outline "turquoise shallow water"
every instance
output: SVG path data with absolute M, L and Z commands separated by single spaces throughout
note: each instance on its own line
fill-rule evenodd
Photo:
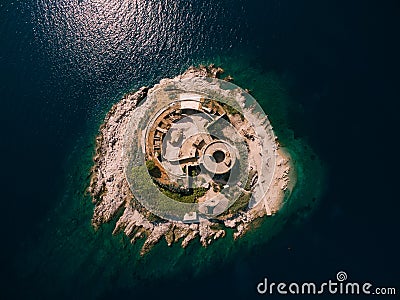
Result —
M 251 255 L 256 259 L 265 259 L 259 250 L 268 245 L 270 239 L 286 227 L 287 221 L 293 222 L 306 216 L 317 203 L 323 188 L 322 182 L 317 186 L 311 183 L 310 178 L 315 177 L 322 181 L 323 170 L 319 161 L 310 158 L 313 154 L 302 140 L 294 140 L 292 132 L 288 129 L 287 106 L 291 103 L 283 84 L 275 73 L 261 73 L 259 69 L 253 68 L 246 61 L 224 57 L 217 59 L 220 64 L 244 86 L 253 89 L 255 97 L 260 96 L 260 103 L 271 117 L 273 124 L 285 145 L 295 160 L 298 182 L 293 194 L 287 201 L 286 205 L 275 217 L 266 219 L 262 222 L 256 222 L 255 227 L 242 238 L 236 241 L 232 240 L 232 231 L 225 237 L 206 248 L 202 248 L 198 240 L 193 241 L 186 249 L 182 249 L 178 243 L 168 248 L 164 239 L 157 244 L 148 255 L 140 259 L 139 252 L 144 240 L 138 241 L 135 245 L 131 245 L 128 239 L 122 234 L 112 237 L 112 231 L 116 220 L 101 227 L 99 231 L 95 233 L 90 224 L 93 208 L 90 197 L 85 192 L 89 182 L 88 174 L 92 163 L 92 157 L 97 126 L 103 121 L 100 115 L 87 126 L 86 133 L 76 139 L 76 144 L 65 163 L 65 187 L 57 206 L 46 221 L 41 224 L 41 236 L 35 247 L 28 243 L 21 250 L 31 252 L 27 259 L 19 262 L 18 267 L 23 278 L 39 278 L 34 287 L 39 291 L 45 291 L 50 295 L 61 292 L 70 293 L 69 287 L 73 285 L 90 297 L 103 295 L 111 287 L 116 290 L 137 289 L 141 291 L 153 281 L 167 281 L 173 278 L 181 278 L 177 281 L 183 283 L 190 279 L 195 281 L 209 274 L 217 274 L 219 270 L 227 267 L 239 257 Z M 48 289 L 48 281 L 53 281 L 52 287 Z M 96 290 L 86 289 L 91 286 L 96 286 Z
M 183 294 L 202 299 L 211 294 L 221 298 L 244 299 L 256 297 L 255 286 L 265 275 L 272 280 L 328 280 L 344 269 L 352 280 L 370 281 L 383 286 L 396 286 L 399 281 L 398 205 L 396 188 L 395 157 L 388 149 L 396 149 L 396 119 L 398 91 L 398 3 L 394 1 L 274 1 L 249 0 L 219 1 L 67 1 L 5 0 L 0 3 L 0 113 L 2 170 L 0 174 L 2 215 L 0 230 L 2 244 L 0 257 L 3 273 L 0 294 L 1 298 L 73 298 L 156 297 L 171 298 Z M 111 236 L 113 224 L 105 225 L 96 234 L 90 225 L 93 206 L 85 192 L 96 133 L 108 109 L 127 91 L 178 74 L 193 63 L 220 62 L 235 78 L 238 85 L 251 89 L 269 115 L 280 141 L 290 149 L 301 167 L 298 171 L 301 187 L 293 194 L 290 205 L 306 205 L 295 216 L 281 215 L 285 228 L 281 231 L 282 222 L 265 222 L 235 244 L 226 237 L 207 250 L 193 242 L 185 251 L 176 246 L 168 249 L 162 241 L 145 259 L 138 259 L 139 244 L 132 246 L 121 236 Z M 323 197 L 316 197 L 317 211 L 310 215 L 307 206 L 318 186 L 319 176 L 310 178 L 317 168 L 317 156 L 323 163 L 323 168 L 327 173 L 327 188 Z M 317 155 L 302 155 L 305 145 L 310 145 Z M 269 242 L 272 231 L 280 232 Z M 376 203 L 382 204 L 383 209 L 377 211 Z

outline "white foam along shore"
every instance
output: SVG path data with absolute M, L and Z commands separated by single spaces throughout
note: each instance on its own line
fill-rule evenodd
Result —
M 185 248 L 191 240 L 199 237 L 201 244 L 205 247 L 217 239 L 225 236 L 227 227 L 236 229 L 233 235 L 235 239 L 241 236 L 249 229 L 249 225 L 256 219 L 269 215 L 274 215 L 282 206 L 286 197 L 290 194 L 296 182 L 296 176 L 291 158 L 287 151 L 281 149 L 277 140 L 274 135 L 275 151 L 274 169 L 269 186 L 262 201 L 258 201 L 256 205 L 246 210 L 236 212 L 232 214 L 225 214 L 215 221 L 203 219 L 199 222 L 190 224 L 165 220 L 155 216 L 138 201 L 134 197 L 127 180 L 125 172 L 123 146 L 126 131 L 131 118 L 135 118 L 135 109 L 146 97 L 152 90 L 173 81 L 197 77 L 207 77 L 216 78 L 224 72 L 221 68 L 212 65 L 208 66 L 191 67 L 187 71 L 173 79 L 164 79 L 157 85 L 151 89 L 144 87 L 133 93 L 125 95 L 122 100 L 115 104 L 107 114 L 96 138 L 96 147 L 89 190 L 95 205 L 92 224 L 96 230 L 103 223 L 111 221 L 114 217 L 119 216 L 113 233 L 116 234 L 122 231 L 130 238 L 132 243 L 141 238 L 145 238 L 145 242 L 141 251 L 142 256 L 164 237 L 168 245 L 179 242 Z M 255 127 L 265 125 L 263 120 L 255 118 L 252 122 Z M 233 80 L 229 75 L 225 80 Z M 248 145 L 254 150 L 255 145 Z

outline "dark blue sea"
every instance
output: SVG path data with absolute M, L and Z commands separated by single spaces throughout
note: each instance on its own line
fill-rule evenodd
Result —
M 267 0 L 162 0 L 158 1 L 140 0 L 2 0 L 0 4 L 0 148 L 1 268 L 0 299 L 112 299 L 120 296 L 126 299 L 242 299 L 265 298 L 275 299 L 278 295 L 257 295 L 256 285 L 265 278 L 275 282 L 327 282 L 343 270 L 352 282 L 370 282 L 376 287 L 396 287 L 398 295 L 370 295 L 370 299 L 400 299 L 400 208 L 398 192 L 399 101 L 400 5 L 399 1 Z M 237 78 L 241 86 L 253 88 L 256 95 L 268 94 L 269 100 L 262 105 L 279 133 L 280 120 L 293 133 L 291 139 L 300 141 L 316 153 L 309 160 L 319 159 L 324 173 L 324 187 L 310 215 L 300 211 L 287 217 L 284 228 L 274 237 L 265 241 L 255 233 L 236 246 L 221 242 L 212 250 L 199 250 L 200 245 L 194 244 L 187 248 L 158 246 L 148 256 L 141 258 L 137 255 L 140 245 L 131 245 L 122 235 L 112 236 L 112 224 L 107 224 L 96 233 L 90 226 L 93 205 L 86 193 L 96 133 L 109 108 L 128 91 L 156 83 L 162 78 L 175 76 L 191 65 L 218 62 Z M 309 175 L 307 189 L 298 198 L 313 194 L 313 182 L 319 180 Z M 363 295 L 326 295 L 333 299 L 364 299 Z M 285 107 L 274 115 L 269 106 Z M 286 297 L 307 299 L 311 297 L 295 295 Z

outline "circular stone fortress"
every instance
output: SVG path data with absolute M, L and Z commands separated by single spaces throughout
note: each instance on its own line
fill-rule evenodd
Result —
M 134 243 L 137 238 L 145 237 L 142 255 L 164 236 L 169 245 L 179 241 L 183 247 L 199 235 L 201 244 L 206 246 L 216 239 L 225 236 L 226 228 L 236 228 L 234 239 L 245 233 L 252 221 L 265 215 L 270 216 L 280 209 L 286 196 L 290 194 L 296 180 L 290 157 L 280 149 L 271 125 L 263 110 L 249 93 L 230 82 L 216 78 L 224 71 L 212 65 L 208 67 L 191 68 L 183 74 L 173 79 L 165 79 L 150 89 L 145 87 L 134 93 L 127 95 L 111 109 L 100 129 L 89 190 L 96 205 L 92 222 L 95 228 L 119 215 L 114 234 L 122 230 Z

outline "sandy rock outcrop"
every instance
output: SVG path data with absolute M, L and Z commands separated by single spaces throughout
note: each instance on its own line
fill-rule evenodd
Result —
M 187 247 L 190 242 L 198 237 L 201 244 L 205 247 L 217 239 L 222 238 L 226 235 L 226 228 L 236 228 L 236 232 L 232 235 L 235 239 L 241 236 L 247 231 L 252 220 L 265 215 L 265 210 L 261 203 L 248 211 L 226 217 L 222 223 L 216 224 L 207 220 L 202 220 L 197 224 L 188 224 L 163 220 L 153 216 L 134 198 L 126 178 L 123 160 L 123 143 L 128 124 L 134 113 L 136 106 L 145 99 L 150 90 L 146 87 L 142 87 L 138 91 L 125 95 L 121 101 L 112 106 L 100 128 L 96 141 L 95 154 L 93 158 L 94 165 L 91 171 L 91 179 L 88 191 L 91 195 L 95 206 L 92 220 L 92 224 L 95 229 L 119 215 L 113 234 L 123 233 L 130 238 L 132 243 L 141 238 L 146 238 L 140 255 L 147 253 L 163 236 L 169 246 L 180 241 L 183 248 Z M 275 209 L 279 209 L 284 197 L 284 192 L 294 184 L 290 179 L 292 166 L 289 156 L 281 153 L 277 161 L 276 172 L 273 179 L 270 204 Z M 223 69 L 210 64 L 210 66 L 192 67 L 174 79 L 163 79 L 155 88 L 170 81 L 196 77 L 209 77 L 216 78 L 223 73 Z M 233 80 L 232 76 L 227 76 L 226 80 Z

